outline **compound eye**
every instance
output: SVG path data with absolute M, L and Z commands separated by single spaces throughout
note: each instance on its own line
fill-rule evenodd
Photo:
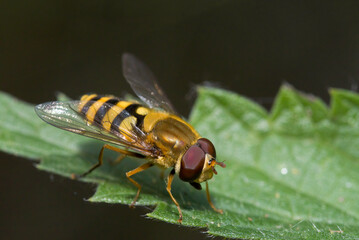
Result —
M 181 165 L 179 175 L 180 179 L 184 181 L 192 181 L 198 178 L 200 175 L 202 171 L 205 161 L 205 154 L 203 150 L 197 145 L 192 145 L 186 152 L 183 156 L 181 160 Z
M 211 141 L 205 138 L 200 138 L 197 142 L 203 150 L 206 153 L 210 154 L 212 157 L 216 158 L 216 151 L 214 146 Z

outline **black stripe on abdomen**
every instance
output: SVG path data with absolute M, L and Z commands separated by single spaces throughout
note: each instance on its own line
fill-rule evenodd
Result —
M 98 109 L 94 118 L 94 122 L 96 122 L 101 125 L 102 123 L 102 121 L 107 112 L 115 105 L 119 102 L 119 99 L 113 98 L 108 100 L 103 104 L 102 104 L 100 108 Z
M 142 130 L 144 118 L 145 118 L 145 115 L 141 115 L 136 112 L 139 107 L 143 107 L 139 104 L 132 104 L 125 109 L 133 116 L 137 119 L 136 124 L 137 127 Z M 128 107 L 128 111 L 127 109 Z
M 81 110 L 81 113 L 85 115 L 86 115 L 89 109 L 94 103 L 95 102 L 103 97 L 99 95 L 96 96 L 88 100 Z
M 123 110 L 122 109 L 121 113 L 116 116 L 113 121 L 111 125 L 111 130 L 116 131 L 118 131 L 120 125 L 122 121 L 126 118 L 130 116 L 134 116 L 136 119 L 136 127 L 140 128 L 142 130 L 144 118 L 145 118 L 145 115 L 143 115 L 137 114 L 136 110 L 140 107 L 141 107 L 141 105 L 136 103 L 128 106 Z
M 127 107 L 126 109 L 122 110 L 120 114 L 117 115 L 114 119 L 111 124 L 111 130 L 114 131 L 118 131 L 119 129 L 119 127 L 122 121 L 126 118 L 130 116 L 132 116 L 126 111 Z

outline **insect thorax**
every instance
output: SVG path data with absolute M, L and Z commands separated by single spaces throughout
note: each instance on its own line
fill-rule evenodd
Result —
M 154 125 L 152 130 L 148 136 L 162 152 L 163 156 L 167 158 L 162 161 L 158 162 L 158 164 L 166 168 L 174 166 L 179 158 L 181 157 L 188 148 L 190 146 L 195 143 L 199 136 L 191 127 L 175 118 L 170 115 L 166 118 L 162 119 L 158 121 Z

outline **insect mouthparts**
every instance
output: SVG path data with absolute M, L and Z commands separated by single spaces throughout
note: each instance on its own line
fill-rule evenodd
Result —
M 217 175 L 217 171 L 215 169 L 213 165 L 212 167 L 212 171 L 215 172 L 213 173 Z
M 224 163 L 224 161 L 222 162 L 217 162 L 215 163 L 223 168 L 227 167 L 226 166 Z

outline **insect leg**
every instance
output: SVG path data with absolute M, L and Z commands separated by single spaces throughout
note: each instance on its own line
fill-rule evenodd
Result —
M 98 159 L 98 163 L 97 163 L 90 168 L 89 170 L 82 174 L 78 176 L 74 176 L 73 178 L 81 178 L 86 176 L 92 172 L 94 170 L 99 167 L 103 164 L 103 153 L 105 149 L 107 149 L 118 152 L 122 154 L 122 156 L 120 156 L 121 160 L 126 156 L 132 156 L 140 158 L 143 157 L 142 155 L 135 153 L 122 149 L 106 144 L 101 148 L 100 153 Z
M 139 196 L 141 189 L 141 185 L 137 182 L 131 178 L 131 176 L 136 174 L 147 169 L 152 166 L 153 166 L 153 163 L 148 162 L 138 167 L 137 168 L 126 173 L 126 176 L 138 189 L 137 193 L 133 201 L 130 206 L 130 207 L 134 207 L 135 204 Z
M 208 183 L 206 180 L 206 193 L 208 202 L 214 211 L 219 212 L 217 213 L 223 214 L 223 210 L 219 209 L 217 209 L 214 205 L 211 200 L 209 190 Z
M 172 170 L 168 176 L 167 181 L 167 186 L 166 190 L 167 190 L 172 200 L 175 204 L 177 207 L 179 213 L 179 217 L 178 222 L 181 223 L 182 223 L 182 219 L 183 217 L 182 212 L 178 203 L 174 197 L 173 196 L 171 192 L 171 185 L 175 174 L 175 170 L 173 168 Z
M 110 162 L 111 165 L 116 165 L 120 163 L 127 155 L 123 154 L 121 154 L 118 158 L 113 161 Z

